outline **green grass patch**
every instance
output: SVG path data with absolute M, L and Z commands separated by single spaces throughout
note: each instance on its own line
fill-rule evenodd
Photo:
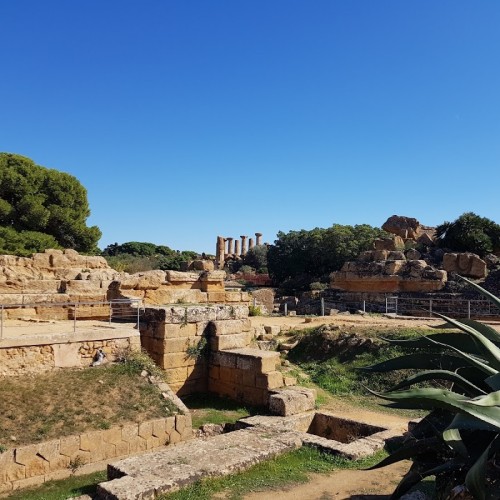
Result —
M 258 491 L 281 488 L 290 485 L 307 482 L 311 473 L 325 473 L 338 469 L 357 469 L 369 467 L 377 463 L 388 454 L 383 450 L 370 457 L 361 460 L 353 461 L 329 454 L 323 453 L 314 448 L 305 446 L 297 450 L 282 455 L 274 459 L 260 463 L 241 473 L 217 479 L 208 479 L 200 481 L 177 492 L 161 496 L 159 500 L 208 500 L 218 493 L 223 493 L 225 499 L 234 500 L 240 499 L 250 491 Z
M 233 423 L 242 418 L 261 413 L 258 408 L 247 406 L 229 399 L 220 397 L 209 393 L 199 393 L 191 395 L 182 398 L 184 403 L 191 410 L 193 425 L 193 429 L 196 429 L 203 425 L 208 423 L 221 425 L 225 423 Z
M 105 365 L 81 370 L 71 369 L 50 372 L 34 376 L 5 377 L 0 379 L 0 445 L 4 449 L 98 429 L 107 429 L 114 426 L 130 422 L 137 422 L 171 415 L 174 408 L 171 402 L 163 400 L 159 389 L 139 374 L 149 361 L 143 361 L 144 354 L 139 353 L 123 363 Z
M 65 500 L 86 494 L 92 496 L 96 493 L 97 484 L 107 480 L 106 471 L 101 471 L 90 474 L 78 476 L 72 476 L 66 479 L 57 481 L 49 481 L 34 489 L 25 489 L 8 496 L 8 500 Z

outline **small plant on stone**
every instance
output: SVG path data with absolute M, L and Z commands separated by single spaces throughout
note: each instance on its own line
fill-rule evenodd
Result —
M 261 316 L 262 314 L 262 312 L 260 306 L 256 306 L 250 305 L 249 308 L 249 316 Z
M 181 324 L 180 327 L 182 328 L 187 326 L 188 322 L 188 312 L 187 308 L 185 308 L 184 313 L 183 319 Z
M 197 344 L 191 344 L 187 347 L 186 351 L 186 355 L 190 358 L 198 359 L 204 355 L 207 349 L 208 344 L 206 338 L 203 337 Z
M 7 451 L 8 448 L 5 446 L 0 444 L 0 454 L 1 454 Z
M 78 455 L 75 458 L 70 460 L 68 467 L 71 471 L 73 474 L 80 468 L 84 465 L 84 460 L 82 456 Z

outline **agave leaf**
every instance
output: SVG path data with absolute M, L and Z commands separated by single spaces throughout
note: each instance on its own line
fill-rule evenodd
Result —
M 472 404 L 462 396 L 449 390 L 430 388 L 422 388 L 381 394 L 372 392 L 381 398 L 395 402 L 396 406 L 391 405 L 391 407 L 408 408 L 418 408 L 427 409 L 440 408 L 454 412 L 465 413 L 470 415 L 490 424 L 496 429 L 500 431 L 500 407 L 492 406 L 485 407 Z
M 481 361 L 475 357 L 463 352 L 458 349 L 454 347 L 445 345 L 428 338 L 427 340 L 432 343 L 450 349 L 456 353 L 461 357 L 468 360 L 472 366 L 474 366 L 484 372 L 490 375 L 494 375 L 499 371 L 491 367 Z M 500 359 L 498 363 L 500 365 Z M 500 355 L 500 349 L 499 352 Z
M 452 318 L 436 313 L 439 316 L 453 324 L 463 331 L 471 335 L 474 339 L 478 341 L 481 347 L 483 353 L 491 364 L 498 370 L 500 370 L 500 348 L 492 342 L 481 333 L 473 328 Z
M 462 351 L 472 354 L 480 354 L 481 352 L 476 343 L 470 336 L 465 334 L 456 332 L 457 333 L 445 333 L 431 334 L 418 339 L 410 339 L 406 340 L 402 339 L 393 339 L 381 338 L 386 342 L 392 345 L 400 346 L 406 348 L 430 348 L 429 343 L 426 339 L 431 339 L 437 342 L 458 348 Z
M 421 467 L 412 467 L 408 473 L 403 478 L 390 498 L 396 500 L 425 478 L 431 476 L 439 474 L 443 472 L 447 472 L 461 469 L 463 466 L 463 461 L 459 460 L 451 460 L 427 470 L 419 470 Z
M 472 465 L 467 474 L 465 479 L 465 483 L 470 493 L 478 500 L 486 500 L 486 472 L 488 459 L 492 450 L 498 450 L 499 446 L 500 440 L 497 436 L 484 451 L 476 462 Z
M 497 344 L 500 343 L 500 333 L 490 326 L 481 322 L 469 319 L 460 319 L 460 322 L 468 326 L 473 328 L 478 331 L 482 334 L 489 340 Z
M 468 363 L 458 356 L 447 354 L 413 353 L 401 356 L 371 366 L 359 368 L 359 370 L 364 371 L 386 372 L 388 371 L 406 369 L 441 369 L 454 370 L 468 366 Z
M 415 441 L 409 444 L 407 443 L 377 464 L 364 470 L 371 470 L 381 468 L 399 461 L 408 459 L 422 454 L 431 450 L 435 450 L 441 443 L 438 437 L 430 437 L 432 438 L 423 439 Z
M 468 381 L 468 380 L 456 373 L 448 370 L 428 370 L 409 377 L 387 391 L 385 392 L 390 392 L 401 389 L 420 382 L 428 380 L 433 380 L 438 379 L 451 381 L 470 395 L 475 396 L 486 393 L 483 390 Z
M 443 433 L 443 438 L 446 443 L 459 455 L 465 458 L 469 457 L 468 456 L 468 452 L 466 447 L 462 440 L 459 429 L 453 428 L 447 428 Z
M 497 374 L 489 377 L 485 379 L 486 384 L 492 389 L 495 391 L 500 390 L 500 373 Z
M 500 308 L 500 299 L 483 288 L 472 281 L 462 276 L 459 276 L 460 278 L 468 283 L 474 288 L 491 302 Z
M 475 405 L 489 407 L 496 406 L 500 406 L 500 390 L 486 395 L 483 395 L 470 400 L 470 403 Z
M 489 424 L 470 415 L 466 414 L 462 414 L 458 414 L 457 413 L 448 427 L 448 429 L 452 428 L 464 430 L 479 430 L 495 432 L 497 429 L 496 427 Z

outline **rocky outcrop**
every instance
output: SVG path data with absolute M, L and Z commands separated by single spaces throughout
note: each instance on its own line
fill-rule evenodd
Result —
M 393 215 L 387 219 L 387 221 L 382 225 L 382 229 L 401 238 L 405 241 L 409 239 L 428 246 L 433 245 L 433 240 L 435 232 L 435 228 L 422 225 L 417 219 L 404 216 Z
M 440 290 L 445 286 L 447 279 L 446 271 L 436 269 L 423 260 L 407 260 L 403 252 L 391 252 L 387 250 L 376 250 L 363 252 L 358 260 L 345 263 L 341 270 L 331 274 L 331 288 L 355 292 L 386 292 L 390 293 L 401 292 L 427 292 Z
M 443 269 L 448 272 L 455 272 L 461 275 L 478 279 L 486 277 L 488 271 L 486 261 L 482 260 L 479 256 L 473 253 L 464 252 L 466 253 L 446 253 L 443 257 Z

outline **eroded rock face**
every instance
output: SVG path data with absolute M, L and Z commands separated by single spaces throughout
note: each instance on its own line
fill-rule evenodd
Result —
M 463 253 L 446 253 L 443 257 L 443 268 L 448 272 L 456 272 L 467 277 L 478 278 L 484 278 L 487 274 L 487 263 L 475 254 L 467 252 Z
M 390 233 L 398 236 L 405 239 L 411 238 L 412 239 L 417 239 L 419 235 L 419 229 L 421 225 L 417 219 L 404 216 L 392 215 L 394 216 L 389 217 L 386 222 L 382 225 L 382 229 Z

